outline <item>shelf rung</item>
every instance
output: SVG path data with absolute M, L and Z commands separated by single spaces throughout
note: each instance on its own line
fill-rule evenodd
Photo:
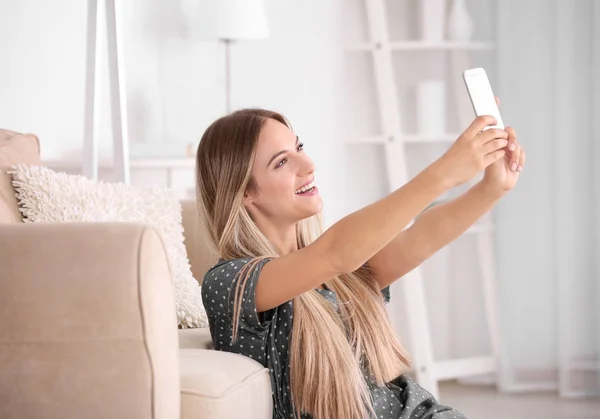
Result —
M 438 134 L 411 134 L 403 136 L 403 141 L 411 144 L 418 143 L 440 143 L 453 142 L 457 139 L 460 134 L 442 133 Z
M 397 51 L 409 51 L 432 50 L 493 50 L 495 47 L 494 43 L 488 42 L 454 42 L 448 41 L 434 42 L 417 40 L 415 41 L 398 41 L 386 43 L 366 42 L 352 44 L 346 47 L 347 50 L 354 51 L 373 51 L 384 46 L 388 47 L 392 50 Z
M 391 49 L 396 50 L 471 50 L 490 50 L 494 48 L 494 44 L 487 42 L 455 42 L 445 41 L 439 42 L 417 41 L 400 41 L 396 42 L 391 42 L 390 45 Z
M 600 368 L 599 364 L 597 360 L 588 359 L 586 360 L 571 360 L 567 368 L 571 370 L 586 371 L 598 371 Z
M 417 144 L 422 143 L 426 144 L 445 143 L 451 143 L 455 141 L 460 134 L 441 133 L 439 134 L 411 134 L 403 135 L 400 140 L 401 141 L 408 144 Z M 368 136 L 360 138 L 353 138 L 348 141 L 352 143 L 371 144 L 382 144 L 388 142 L 390 142 L 388 137 L 380 135 L 376 135 L 372 136 Z
M 376 135 L 374 136 L 369 136 L 357 138 L 352 138 L 348 141 L 351 143 L 370 144 L 382 144 L 388 141 L 385 137 Z
M 444 380 L 483 374 L 491 373 L 496 371 L 496 362 L 494 358 L 490 356 L 486 356 L 482 357 L 476 357 L 434 362 L 432 374 L 439 380 Z
M 348 51 L 372 51 L 376 49 L 376 44 L 367 42 L 363 42 L 365 43 L 359 43 L 348 45 L 344 48 Z

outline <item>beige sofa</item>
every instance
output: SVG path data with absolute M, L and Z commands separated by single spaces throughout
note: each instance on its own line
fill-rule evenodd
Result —
M 144 225 L 120 223 L 40 224 L 23 224 L 6 168 L 17 163 L 40 164 L 39 143 L 36 137 L 0 129 L 0 419 L 52 418 L 103 419 L 165 418 L 226 419 L 235 418 L 266 419 L 272 417 L 271 387 L 267 370 L 249 358 L 213 350 L 208 329 L 176 330 L 172 284 L 163 244 L 156 232 Z M 182 202 L 186 245 L 195 277 L 199 280 L 216 257 L 206 247 L 194 201 Z

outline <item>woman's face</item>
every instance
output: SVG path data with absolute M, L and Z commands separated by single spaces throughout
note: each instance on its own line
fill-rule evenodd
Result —
M 256 218 L 262 216 L 267 218 L 279 225 L 292 224 L 316 214 L 322 210 L 322 200 L 315 183 L 314 173 L 315 169 L 313 162 L 307 155 L 297 137 L 287 126 L 269 117 L 263 126 L 259 138 L 256 157 L 252 169 L 252 180 L 245 199 L 245 204 L 252 215 Z

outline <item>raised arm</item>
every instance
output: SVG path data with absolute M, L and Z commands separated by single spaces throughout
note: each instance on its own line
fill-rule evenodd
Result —
M 334 276 L 356 270 L 384 247 L 435 199 L 448 190 L 469 180 L 491 163 L 504 156 L 505 131 L 492 129 L 481 132 L 486 126 L 495 124 L 493 117 L 478 117 L 445 154 L 400 188 L 384 198 L 341 219 L 309 246 L 273 260 L 265 265 L 260 274 L 256 289 L 255 301 L 259 312 L 268 310 L 322 284 Z

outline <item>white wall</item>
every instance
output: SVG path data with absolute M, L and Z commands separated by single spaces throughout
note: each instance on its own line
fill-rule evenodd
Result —
M 58 1 L 48 2 L 28 0 L 24 1 L 0 3 L 0 14 L 4 23 L 0 29 L 0 48 L 2 59 L 0 70 L 0 125 L 11 129 L 38 133 L 43 139 L 43 150 L 46 156 L 54 157 L 69 149 L 81 135 L 84 71 L 85 15 L 85 2 Z

